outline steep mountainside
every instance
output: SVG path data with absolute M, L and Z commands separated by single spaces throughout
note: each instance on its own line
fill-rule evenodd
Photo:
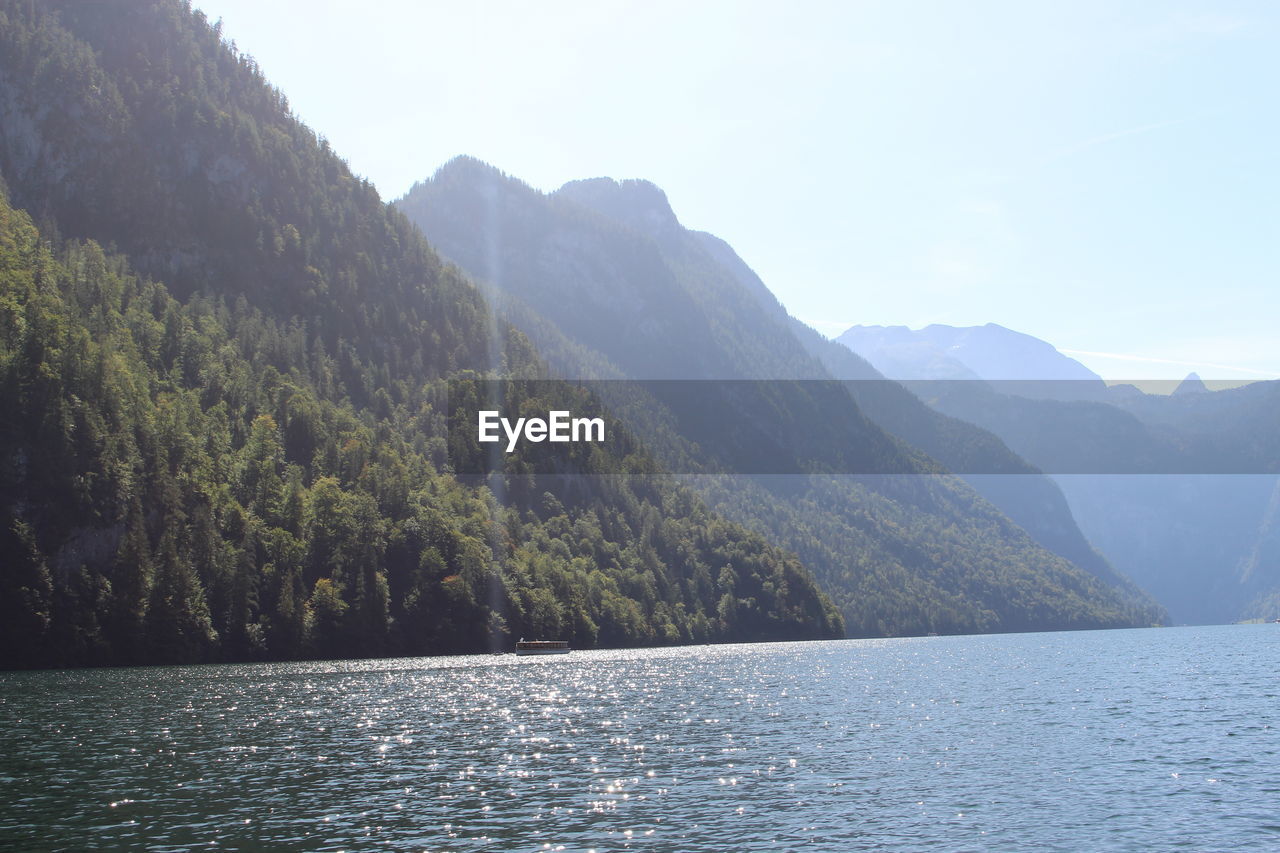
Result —
M 1090 540 L 1127 574 L 1169 607 L 1175 619 L 1185 622 L 1222 622 L 1273 613 L 1280 588 L 1280 519 L 1276 473 L 1280 466 L 1280 445 L 1274 425 L 1280 418 L 1280 382 L 1261 382 L 1234 389 L 1161 395 L 1132 392 L 1108 394 L 1108 402 L 1036 400 L 973 383 L 932 384 L 933 393 L 921 393 L 942 411 L 980 425 L 1001 436 L 1011 448 L 1057 478 Z
M 843 380 L 863 413 L 882 428 L 929 454 L 949 470 L 959 472 L 974 489 L 1025 530 L 1041 545 L 1141 600 L 1145 595 L 1126 577 L 1116 571 L 1082 534 L 1058 485 L 1008 449 L 996 435 L 964 421 L 941 414 L 896 382 L 886 381 L 870 363 L 844 345 L 827 339 L 811 328 L 789 316 L 761 280 L 725 242 L 705 233 L 697 235 L 719 266 L 729 270 L 743 289 L 754 297 L 763 311 L 788 323 L 796 339 L 833 379 Z M 1074 392 L 1085 384 L 1071 379 L 1065 383 Z
M 531 333 L 562 375 L 589 377 L 800 380 L 833 377 L 797 335 L 792 321 L 762 284 L 743 283 L 744 265 L 723 242 L 682 228 L 660 190 L 642 181 L 580 180 L 546 196 L 473 159 L 458 158 L 397 203 L 447 256 L 472 274 Z M 715 505 L 799 553 L 841 605 L 851 633 L 868 634 L 1148 623 L 1160 619 L 1158 611 L 1130 586 L 1122 593 L 1035 545 L 1024 532 L 962 484 L 946 476 L 718 478 L 698 485 Z M 862 447 L 861 467 L 830 467 L 826 470 L 907 475 L 939 470 L 934 462 L 882 432 L 848 393 L 837 399 L 802 399 L 805 382 L 770 381 L 752 395 L 742 389 L 749 382 L 696 382 L 699 398 L 724 396 L 728 412 L 767 431 L 781 409 L 796 422 L 787 432 L 801 461 L 830 462 L 833 447 Z M 691 432 L 679 398 L 658 400 L 642 433 L 665 460 L 704 472 L 735 471 L 734 436 Z M 1019 470 L 1028 469 L 992 437 L 970 428 L 971 436 Z M 671 437 L 693 439 L 698 467 L 685 466 Z M 944 420 L 916 401 L 914 407 L 936 425 Z M 622 412 L 626 401 L 609 401 Z
M 546 372 L 525 336 L 493 317 L 477 289 L 439 260 L 418 232 L 295 118 L 249 59 L 234 53 L 200 14 L 173 0 L 119 4 L 23 2 L 0 2 L 0 166 L 12 205 L 0 203 L 0 456 L 0 666 L 407 654 L 500 648 L 518 634 L 561 635 L 579 646 L 839 636 L 841 620 L 796 558 L 713 513 L 689 491 L 661 474 L 634 440 L 567 462 L 568 477 L 511 477 L 466 484 L 449 473 L 444 420 L 445 380 L 492 374 L 537 377 Z M 534 408 L 564 404 L 564 396 L 525 399 Z M 650 472 L 648 477 L 611 477 L 619 469 Z M 600 406 L 578 391 L 574 405 Z
M 860 406 L 885 429 L 929 453 L 949 469 L 958 472 L 974 489 L 1032 535 L 1043 546 L 1138 598 L 1145 596 L 1131 579 L 1115 570 L 1078 528 L 1072 509 L 1058 484 L 1008 449 L 996 435 L 963 419 L 950 417 L 928 406 L 901 384 L 889 381 L 867 381 L 863 379 L 867 364 L 852 351 L 796 321 L 797 335 L 836 378 L 854 380 L 849 385 Z

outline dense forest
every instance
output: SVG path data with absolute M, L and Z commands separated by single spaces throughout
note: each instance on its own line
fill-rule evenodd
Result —
M 493 375 L 544 377 L 539 355 L 521 333 L 493 317 L 475 287 L 440 262 L 416 230 L 289 113 L 284 98 L 198 14 L 182 3 L 66 4 L 11 2 L 0 5 L 0 158 L 7 199 L 0 207 L 0 621 L 0 664 L 8 667 L 435 653 L 505 648 L 516 635 L 560 636 L 582 646 L 841 636 L 841 620 L 797 558 L 709 511 L 698 498 L 660 473 L 636 441 L 573 460 L 567 477 L 510 476 L 464 482 L 449 472 L 445 397 L 448 381 Z

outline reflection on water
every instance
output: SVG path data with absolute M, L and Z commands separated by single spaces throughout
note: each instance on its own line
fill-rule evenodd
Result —
M 102 848 L 364 850 L 711 850 L 994 849 L 1215 848 L 1280 844 L 1275 677 L 1280 625 L 708 647 L 519 658 L 511 656 L 0 674 L 0 848 L 25 850 Z

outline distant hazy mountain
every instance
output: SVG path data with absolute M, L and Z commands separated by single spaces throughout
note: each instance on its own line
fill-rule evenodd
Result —
M 993 324 L 967 328 L 934 325 L 915 331 L 902 326 L 854 326 L 837 339 L 888 375 L 906 380 L 938 380 L 909 387 L 941 411 L 990 430 L 1031 463 L 1055 476 L 1083 533 L 1115 566 L 1166 605 L 1178 622 L 1226 622 L 1244 617 L 1280 617 L 1280 481 L 1274 476 L 1280 406 L 1273 382 L 1211 393 L 1196 372 L 1189 374 L 1169 395 L 1145 394 L 1132 385 L 1104 389 L 1098 376 L 1043 341 Z M 970 476 L 969 481 L 995 501 L 991 484 Z M 903 427 L 895 432 L 935 452 Z M 1022 521 L 1012 501 L 1003 501 L 1007 513 Z M 984 383 L 946 381 L 982 379 Z
M 1022 457 L 1057 478 L 1083 531 L 1116 567 L 1154 595 L 1181 622 L 1225 622 L 1252 616 L 1280 616 L 1280 483 L 1275 475 L 1280 468 L 1280 383 L 1266 381 L 1211 393 L 1194 374 L 1169 395 L 1144 394 L 1134 388 L 1099 399 L 1034 399 L 1008 390 L 1011 383 L 933 381 L 908 384 L 938 410 L 991 431 Z
M 1171 392 L 1175 395 L 1182 395 L 1200 393 L 1208 391 L 1207 387 L 1197 372 L 1192 372 Z
M 493 303 L 530 334 L 561 376 L 736 380 L 832 379 L 823 348 L 832 346 L 846 357 L 845 379 L 879 377 L 872 367 L 838 345 L 812 341 L 725 242 L 682 227 L 660 189 L 646 182 L 599 179 L 574 182 L 546 195 L 478 161 L 459 157 L 397 202 L 444 254 L 481 282 Z M 798 553 L 823 581 L 843 610 L 851 635 L 1049 627 L 1098 622 L 1141 624 L 1160 618 L 1157 609 L 1086 546 L 1101 571 L 1086 571 L 1041 547 L 1007 517 L 955 478 L 941 477 L 717 478 L 701 487 L 714 506 Z M 827 466 L 835 454 L 855 453 L 888 471 L 938 471 L 937 464 L 880 428 L 879 417 L 924 423 L 947 452 L 963 452 L 939 416 L 900 388 L 876 404 L 885 410 L 873 413 L 853 396 L 813 398 L 799 383 L 753 388 L 750 383 L 705 382 L 690 386 L 703 406 L 711 398 L 747 430 L 736 435 L 690 418 L 688 405 L 678 398 L 608 401 L 617 411 L 634 413 L 643 435 L 669 463 L 676 458 L 731 472 L 735 455 L 752 450 L 743 437 L 771 431 L 799 461 Z M 957 431 L 1013 470 L 1032 470 L 989 435 L 966 425 Z M 1055 523 L 1078 533 L 1060 496 L 1049 483 L 1062 511 Z
M 1139 421 L 1149 433 L 1142 445 L 1163 449 L 1155 475 L 1127 477 L 1058 477 L 1092 541 L 1166 603 L 1179 621 L 1205 622 L 1280 616 L 1280 476 L 1280 382 L 1261 382 L 1213 392 L 1193 373 L 1171 395 L 1141 394 L 1113 397 L 1111 405 Z M 1138 453 L 1136 446 L 1104 434 L 1098 439 Z M 1179 467 L 1210 473 L 1178 474 Z
M 901 326 L 853 326 L 836 339 L 867 360 L 889 378 L 904 380 L 971 379 L 1020 383 L 1006 387 L 1026 396 L 1066 397 L 1096 399 L 1105 394 L 1105 386 L 1100 377 L 1076 360 L 1064 355 L 1046 341 L 992 323 L 981 326 L 963 327 L 935 324 L 916 330 Z

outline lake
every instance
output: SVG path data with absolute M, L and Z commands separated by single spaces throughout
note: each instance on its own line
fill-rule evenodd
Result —
M 1279 624 L 580 652 L 550 657 L 486 656 L 0 674 L 0 849 L 84 849 L 477 850 L 1098 850 L 1280 848 Z

